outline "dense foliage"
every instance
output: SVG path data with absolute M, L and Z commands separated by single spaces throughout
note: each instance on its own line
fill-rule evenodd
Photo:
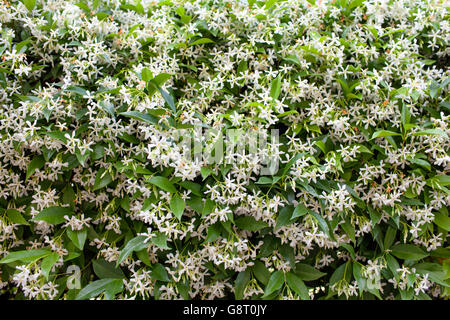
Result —
M 450 37 L 448 1 L 422 0 L 271 0 L 265 1 L 203 0 L 193 1 L 117 0 L 3 0 L 0 9 L 0 293 L 12 299 L 417 299 L 447 298 L 450 293 L 450 249 L 448 245 L 450 191 L 448 42 Z M 275 164 L 275 170 L 265 170 L 269 162 Z M 263 137 L 266 143 L 258 144 L 254 137 Z

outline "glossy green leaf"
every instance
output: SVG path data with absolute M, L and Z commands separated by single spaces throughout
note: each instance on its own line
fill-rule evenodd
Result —
M 108 262 L 102 258 L 97 260 L 93 260 L 92 263 L 93 269 L 96 275 L 101 279 L 124 279 L 125 277 L 124 273 L 123 272 L 120 268 L 116 267 L 114 262 Z
M 53 252 L 47 249 L 32 249 L 30 250 L 26 250 L 10 252 L 7 256 L 0 260 L 0 263 L 9 263 L 17 261 L 20 261 L 26 263 L 32 262 L 49 255 Z
M 87 237 L 87 231 L 86 229 L 80 230 L 72 230 L 69 226 L 66 230 L 67 234 L 69 238 L 72 242 L 78 249 L 83 250 L 84 245 Z
M 35 156 L 34 156 L 27 168 L 26 176 L 25 180 L 29 180 L 27 179 L 38 169 L 42 169 L 45 164 L 45 160 L 43 156 L 39 155 Z
M 180 195 L 176 194 L 171 198 L 170 203 L 170 208 L 173 213 L 177 218 L 177 219 L 181 221 L 181 218 L 183 214 L 185 207 L 185 202 L 181 197 Z
M 168 179 L 164 177 L 160 176 L 154 176 L 147 180 L 147 181 L 165 191 L 172 193 L 176 193 L 177 191 L 172 182 Z
M 270 295 L 281 288 L 284 282 L 284 273 L 278 270 L 274 272 L 273 272 L 265 289 L 263 298 L 264 297 L 266 297 Z
M 235 299 L 238 300 L 242 300 L 244 296 L 244 292 L 247 285 L 250 282 L 251 278 L 251 274 L 249 269 L 246 269 L 246 270 L 239 273 L 236 279 L 234 289 Z
M 235 223 L 238 228 L 251 231 L 257 231 L 262 229 L 268 227 L 268 224 L 265 222 L 260 220 L 256 220 L 256 219 L 250 216 L 243 216 L 236 219 L 235 218 Z
M 58 254 L 59 253 L 53 252 L 45 257 L 42 261 L 41 264 L 41 269 L 42 273 L 47 280 L 48 280 L 49 274 L 52 268 L 60 258 Z
M 106 278 L 108 279 L 102 279 L 92 282 L 85 287 L 81 289 L 81 290 L 78 294 L 75 299 L 78 300 L 84 300 L 96 297 L 97 296 L 102 293 L 109 296 L 110 299 L 112 299 L 114 295 L 122 291 L 123 289 L 123 279 L 112 279 Z
M 310 300 L 308 289 L 304 283 L 301 278 L 294 273 L 290 272 L 286 273 L 286 281 L 288 286 L 300 296 L 302 300 Z
M 149 244 L 145 242 L 146 238 L 145 236 L 138 236 L 128 241 L 124 247 L 120 252 L 116 265 L 117 266 L 123 261 L 127 258 L 128 258 L 130 254 L 134 251 L 139 251 L 147 247 Z
M 430 255 L 420 248 L 414 245 L 408 244 L 397 244 L 399 245 L 394 245 L 391 249 L 393 255 L 401 259 L 414 260 L 419 260 L 424 258 Z
M 312 266 L 308 264 L 301 263 L 297 263 L 294 271 L 302 280 L 307 281 L 311 281 L 316 280 L 326 275 L 326 273 L 324 273 L 316 269 Z
M 44 209 L 37 215 L 31 220 L 34 221 L 44 221 L 50 224 L 56 225 L 61 223 L 66 222 L 64 216 L 68 216 L 70 218 L 74 213 L 71 209 L 66 207 L 53 206 L 48 208 Z

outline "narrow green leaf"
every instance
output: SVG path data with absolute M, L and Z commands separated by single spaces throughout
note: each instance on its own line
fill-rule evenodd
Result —
M 246 230 L 253 231 L 257 231 L 262 229 L 268 227 L 268 225 L 265 221 L 257 220 L 253 217 L 249 216 L 244 216 L 236 219 L 235 222 L 236 226 L 241 229 Z
M 177 191 L 171 181 L 164 177 L 160 176 L 154 176 L 147 180 L 147 181 L 165 191 L 172 193 L 176 193 Z
M 275 79 L 273 79 L 271 83 L 270 96 L 275 100 L 277 100 L 281 92 L 281 78 L 279 74 Z
M 410 260 L 419 260 L 424 258 L 428 256 L 429 254 L 424 251 L 420 248 L 416 246 L 409 244 L 400 244 L 393 246 L 391 249 L 393 255 L 401 259 Z
M 244 271 L 239 273 L 236 279 L 235 283 L 234 292 L 236 301 L 237 300 L 242 300 L 244 296 L 244 292 L 247 285 L 250 281 L 251 277 L 250 269 L 248 268 Z
M 401 134 L 396 132 L 385 130 L 381 130 L 374 132 L 374 133 L 371 138 L 371 140 L 380 137 L 397 136 L 401 136 Z
M 115 264 L 112 262 L 108 262 L 102 258 L 98 260 L 93 260 L 92 263 L 95 274 L 101 279 L 105 279 L 109 278 L 112 279 L 122 279 L 126 278 L 123 272 L 120 268 L 115 267 Z
M 58 253 L 54 252 L 44 258 L 41 263 L 41 269 L 42 273 L 48 281 L 49 274 L 54 264 L 59 260 L 59 256 Z
M 434 214 L 434 223 L 443 229 L 449 232 L 450 232 L 450 219 L 448 215 L 443 212 L 438 212 Z
M 93 282 L 89 284 L 85 287 L 79 292 L 75 299 L 78 300 L 84 300 L 89 299 L 95 297 L 104 292 L 108 294 L 109 298 L 115 294 L 123 290 L 123 279 L 112 279 L 108 278 L 106 279 L 101 279 Z
M 297 263 L 294 271 L 302 280 L 307 281 L 311 281 L 316 280 L 326 275 L 326 273 L 324 273 L 316 269 L 312 266 L 308 264 L 301 263 Z
M 116 268 L 123 261 L 134 251 L 139 251 L 147 247 L 149 244 L 145 242 L 146 237 L 144 236 L 137 236 L 126 243 L 126 244 L 120 253 L 118 259 L 116 263 Z
M 87 237 L 87 231 L 86 229 L 80 230 L 75 230 L 73 231 L 69 226 L 66 231 L 69 238 L 72 242 L 78 249 L 83 250 L 84 244 Z
M 252 271 L 257 280 L 261 282 L 262 284 L 267 285 L 271 275 L 269 271 L 265 265 L 261 261 L 257 260 L 254 264 L 252 268 Z
M 70 217 L 75 214 L 74 213 L 71 209 L 66 207 L 53 206 L 42 210 L 39 214 L 32 219 L 32 221 L 38 221 L 40 220 L 55 225 L 65 222 L 64 216 L 68 216 Z
M 105 187 L 110 183 L 113 181 L 113 180 L 109 172 L 105 172 L 105 170 L 106 169 L 102 168 L 97 172 L 95 179 L 93 190 L 94 191 L 101 189 Z
M 170 280 L 169 276 L 164 266 L 159 263 L 157 263 L 154 267 L 151 272 L 151 278 L 153 278 L 153 279 L 165 282 L 169 282 Z
M 7 209 L 6 212 L 6 214 L 9 220 L 15 224 L 24 225 L 29 225 L 28 221 L 26 220 L 18 210 L 14 209 Z
M 384 240 L 384 248 L 385 250 L 389 249 L 394 242 L 397 231 L 396 229 L 390 226 L 389 226 L 386 232 Z
M 45 164 L 45 160 L 43 156 L 41 155 L 35 155 L 27 168 L 25 181 L 26 180 L 29 180 L 28 179 L 37 169 L 41 169 Z
M 299 203 L 295 208 L 292 215 L 291 220 L 293 220 L 299 217 L 306 215 L 308 213 L 308 209 L 303 203 Z
M 33 249 L 31 250 L 24 250 L 20 251 L 10 252 L 7 256 L 0 260 L 0 263 L 9 263 L 17 261 L 19 261 L 27 263 L 35 261 L 52 253 L 50 250 L 46 249 Z
M 181 197 L 180 195 L 176 194 L 171 198 L 170 203 L 170 208 L 171 210 L 177 218 L 177 219 L 181 221 L 181 218 L 185 208 L 185 202 Z
M 172 77 L 172 75 L 167 73 L 161 73 L 154 77 L 151 81 L 153 83 L 157 86 L 161 87 L 166 81 Z
M 158 123 L 158 118 L 154 116 L 149 114 L 145 114 L 135 111 L 129 111 L 127 112 L 123 112 L 118 114 L 121 115 L 122 115 L 130 118 L 148 123 L 157 125 Z
M 292 223 L 291 216 L 292 218 L 293 208 L 292 206 L 286 206 L 281 209 L 277 218 L 276 223 L 275 230 L 279 229 L 281 227 L 289 224 Z
M 440 129 L 426 129 L 428 130 L 423 130 L 412 134 L 412 136 L 429 135 L 439 135 L 447 139 L 449 139 L 448 135 L 442 130 Z
M 302 300 L 310 300 L 308 289 L 302 280 L 295 274 L 289 271 L 286 275 L 286 281 L 288 286 L 302 298 Z
M 177 112 L 174 99 L 170 94 L 159 86 L 157 86 L 158 89 L 166 103 L 167 103 L 174 114 Z
M 204 44 L 210 43 L 214 43 L 214 41 L 208 38 L 202 38 L 200 39 L 199 39 L 189 44 L 189 46 Z
M 274 272 L 273 272 L 265 289 L 265 291 L 263 297 L 266 297 L 273 293 L 281 288 L 284 282 L 284 273 L 278 270 Z

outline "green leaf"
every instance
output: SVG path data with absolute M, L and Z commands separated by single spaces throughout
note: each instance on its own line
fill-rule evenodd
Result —
M 200 171 L 201 173 L 201 175 L 204 181 L 212 172 L 212 169 L 208 167 L 201 167 Z
M 413 133 L 412 136 L 427 135 L 439 135 L 447 139 L 449 139 L 448 135 L 442 130 L 440 129 L 426 129 L 428 130 L 424 130 Z
M 153 78 L 153 75 L 151 71 L 147 68 L 143 68 L 141 72 L 141 77 L 143 81 L 148 82 Z
M 281 92 L 281 78 L 279 74 L 275 79 L 273 79 L 271 83 L 270 96 L 275 100 L 277 100 Z
M 261 261 L 257 260 L 252 267 L 253 274 L 255 275 L 255 276 L 262 284 L 267 285 L 268 282 L 271 275 L 266 266 Z
M 353 247 L 346 243 L 341 243 L 340 246 L 346 249 L 350 254 L 352 259 L 354 260 L 356 259 L 356 255 Z
M 210 43 L 214 43 L 214 41 L 208 38 L 202 38 L 200 39 L 199 39 L 189 44 L 189 46 L 204 44 Z
M 308 289 L 302 280 L 295 274 L 289 271 L 286 275 L 286 281 L 288 286 L 295 292 L 304 300 L 310 300 Z
M 412 159 L 407 159 L 411 162 L 421 166 L 422 167 L 423 167 L 429 171 L 431 171 L 431 164 L 427 161 L 422 159 L 414 158 Z
M 165 191 L 172 193 L 176 193 L 177 191 L 171 181 L 164 177 L 160 176 L 154 176 L 147 180 L 147 181 Z
M 157 263 L 151 272 L 151 278 L 153 278 L 153 279 L 165 282 L 170 282 L 170 279 L 168 274 L 164 266 L 159 263 Z
M 101 259 L 92 261 L 93 269 L 96 275 L 101 279 L 109 278 L 112 279 L 124 279 L 125 277 L 124 273 L 123 272 L 120 268 L 115 267 L 115 265 L 113 262 L 109 262 L 103 259 L 103 258 Z
M 384 240 L 384 248 L 385 250 L 389 249 L 394 242 L 397 231 L 396 229 L 390 226 L 389 226 L 386 232 Z
M 58 253 L 54 252 L 44 258 L 41 263 L 41 269 L 42 273 L 48 281 L 49 272 L 50 274 L 51 269 L 55 263 L 59 260 L 59 256 Z
M 97 160 L 103 158 L 103 157 L 105 153 L 105 149 L 104 145 L 98 144 L 96 144 L 93 149 L 93 153 L 92 158 L 93 160 Z
M 296 65 L 301 66 L 301 65 L 300 61 L 296 55 L 290 55 L 282 59 L 288 62 L 292 63 Z
M 315 218 L 318 223 L 319 227 L 323 232 L 329 236 L 330 236 L 330 233 L 328 225 L 321 215 L 312 210 L 307 211 Z
M 147 247 L 149 244 L 144 242 L 147 237 L 143 236 L 137 236 L 126 243 L 126 244 L 119 254 L 119 257 L 116 263 L 116 268 L 123 261 L 134 251 L 139 251 Z
M 130 111 L 126 112 L 122 112 L 118 114 L 124 116 L 125 116 L 130 118 L 148 123 L 157 125 L 158 123 L 158 118 L 154 116 L 149 114 L 145 114 L 135 111 Z
M 212 242 L 216 240 L 217 240 L 220 235 L 220 231 L 219 226 L 218 224 L 214 224 L 208 227 L 207 235 L 205 241 L 206 242 Z
M 89 284 L 81 290 L 78 294 L 75 299 L 78 300 L 84 300 L 89 299 L 95 297 L 104 292 L 108 295 L 110 299 L 117 293 L 121 292 L 123 289 L 123 279 L 113 279 L 107 278 L 105 279 L 101 279 L 93 282 Z
M 95 179 L 94 185 L 93 187 L 93 191 L 95 191 L 103 188 L 113 181 L 113 180 L 110 174 L 103 168 L 101 168 L 97 173 Z
M 450 232 L 450 219 L 448 215 L 443 212 L 436 212 L 438 213 L 434 213 L 434 223 L 443 229 Z
M 170 208 L 171 210 L 177 218 L 177 219 L 181 221 L 181 218 L 185 208 L 185 202 L 181 197 L 180 195 L 176 194 L 175 194 L 170 201 Z
M 308 213 L 308 209 L 303 203 L 299 203 L 295 208 L 293 213 L 292 214 L 291 220 L 293 220 L 299 217 L 301 217 L 307 214 Z
M 77 230 L 73 231 L 69 226 L 66 231 L 69 238 L 72 242 L 78 249 L 83 250 L 84 244 L 87 237 L 87 230 L 85 229 L 81 230 Z
M 201 185 L 193 182 L 191 181 L 186 180 L 184 181 L 178 182 L 177 184 L 188 190 L 189 190 L 195 195 L 201 197 L 203 196 L 200 190 L 201 190 Z
M 294 271 L 302 280 L 307 281 L 311 281 L 316 280 L 326 275 L 326 273 L 324 273 L 316 269 L 312 266 L 308 264 L 301 263 L 297 263 Z
M 346 234 L 348 235 L 350 239 L 354 242 L 356 241 L 355 236 L 355 230 L 353 226 L 350 222 L 351 221 L 346 221 L 341 225 Z
M 170 248 L 167 244 L 167 235 L 163 233 L 160 233 L 154 237 L 152 237 L 151 242 L 162 249 L 170 249 Z
M 46 249 L 32 249 L 30 250 L 24 250 L 20 251 L 10 252 L 7 256 L 0 260 L 0 263 L 10 263 L 12 262 L 19 261 L 27 263 L 35 261 L 52 253 L 50 250 Z
M 18 210 L 14 209 L 7 209 L 6 212 L 6 214 L 8 218 L 12 223 L 22 225 L 29 225 L 28 221 L 26 220 Z
M 163 73 L 159 74 L 150 81 L 154 84 L 155 84 L 156 87 L 160 86 L 161 87 L 166 81 L 172 77 L 172 75 L 167 73 Z
M 43 156 L 41 155 L 36 155 L 38 156 L 34 156 L 27 168 L 25 181 L 26 180 L 29 180 L 28 179 L 37 169 L 41 169 L 45 164 L 45 160 Z
M 158 89 L 166 103 L 167 103 L 174 114 L 177 112 L 175 104 L 174 99 L 170 94 L 159 86 L 157 86 Z
M 273 293 L 281 288 L 284 282 L 284 273 L 278 270 L 274 272 L 273 272 L 265 289 L 265 291 L 263 297 L 266 297 Z
M 32 219 L 32 221 L 40 221 L 38 220 L 44 221 L 50 224 L 56 225 L 65 222 L 64 216 L 68 216 L 70 217 L 75 214 L 74 213 L 71 209 L 66 207 L 53 206 L 42 210 L 39 214 Z
M 278 0 L 267 0 L 265 3 L 265 9 L 268 10 L 276 4 Z
M 289 224 L 292 223 L 291 217 L 293 212 L 293 210 L 292 206 L 287 206 L 281 209 L 276 222 L 275 230 L 276 230 L 281 227 Z
M 273 180 L 271 178 L 263 176 L 264 177 L 260 177 L 255 183 L 256 184 L 272 184 L 273 182 Z
M 381 130 L 374 132 L 371 138 L 371 140 L 379 137 L 398 136 L 401 136 L 401 134 L 396 132 L 385 130 Z
M 236 279 L 234 289 L 235 299 L 238 300 L 242 300 L 244 296 L 244 292 L 247 285 L 250 281 L 251 277 L 250 269 L 248 268 L 244 271 L 239 273 Z
M 401 112 L 401 119 L 403 126 L 405 129 L 406 131 L 405 125 L 408 124 L 409 124 L 411 116 L 409 109 L 409 107 L 405 104 L 403 104 Z
M 30 11 L 32 11 L 34 9 L 36 2 L 36 0 L 23 0 L 23 2 L 26 8 Z
M 147 250 L 148 249 L 143 249 L 139 251 L 136 251 L 136 254 L 139 260 L 142 261 L 145 265 L 150 266 L 151 266 L 151 262 L 149 258 L 149 254 Z
M 256 220 L 254 217 L 250 216 L 244 216 L 236 219 L 235 222 L 236 226 L 240 228 L 240 229 L 252 231 L 257 231 L 262 229 L 268 227 L 268 224 L 265 222 L 260 220 Z
M 349 262 L 342 264 L 336 269 L 335 270 L 331 276 L 329 281 L 329 285 L 331 286 L 341 280 L 345 278 L 347 274 L 351 275 L 352 274 L 352 270 L 347 270 L 347 273 L 346 271 L 346 267 L 351 266 L 351 261 L 347 261 Z
M 391 249 L 393 255 L 401 259 L 410 260 L 419 260 L 424 258 L 428 256 L 429 254 L 425 252 L 420 248 L 416 246 L 409 244 L 400 244 L 393 246 Z

